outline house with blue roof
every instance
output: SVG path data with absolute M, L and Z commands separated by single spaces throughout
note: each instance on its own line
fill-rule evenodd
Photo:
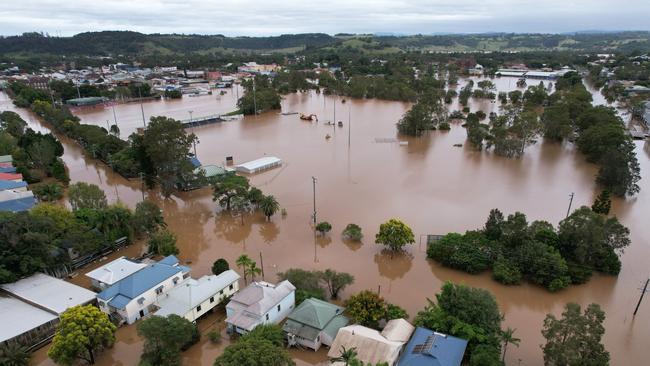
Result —
M 158 262 L 147 266 L 115 283 L 97 295 L 99 308 L 119 323 L 131 324 L 157 309 L 156 302 L 168 292 L 178 286 L 189 277 L 190 268 L 180 265 L 178 259 L 174 256 L 169 256 Z
M 17 181 L 5 180 L 0 180 L 0 191 L 7 190 L 22 191 L 26 191 L 27 189 L 27 182 L 23 181 L 15 182 Z
M 467 344 L 466 340 L 433 331 L 418 326 L 407 344 L 397 364 L 399 366 L 460 366 L 462 361 Z

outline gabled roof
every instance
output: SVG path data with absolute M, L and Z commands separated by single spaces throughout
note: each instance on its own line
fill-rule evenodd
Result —
M 87 304 L 95 299 L 95 293 L 79 286 L 70 283 L 41 273 L 36 274 L 13 283 L 1 285 L 4 290 L 16 297 L 55 314 L 60 314 L 70 307 Z
M 309 298 L 304 301 L 289 314 L 288 318 L 296 322 L 301 323 L 319 330 L 323 330 L 332 319 L 343 312 L 344 308 L 338 306 L 315 298 Z
M 266 313 L 280 302 L 292 292 L 296 289 L 287 279 L 276 285 L 261 281 L 252 283 L 242 291 L 240 291 L 231 298 L 231 302 L 238 303 L 244 306 L 247 311 L 260 316 Z
M 228 270 L 218 275 L 214 275 L 204 276 L 198 279 L 191 279 L 176 287 L 168 292 L 160 299 L 158 304 L 160 308 L 155 315 L 164 316 L 175 314 L 183 317 L 194 308 L 213 296 L 214 296 L 234 282 L 238 281 L 240 277 L 234 270 Z
M 85 274 L 88 277 L 108 285 L 112 285 L 117 282 L 147 266 L 146 264 L 133 261 L 123 256 L 96 269 Z
M 15 199 L 4 201 L 0 201 L 0 211 L 18 212 L 30 210 L 36 204 L 34 196 L 28 197 Z
M 389 321 L 388 321 L 381 333 L 385 338 L 391 341 L 400 342 L 407 342 L 410 338 L 415 329 L 416 328 L 404 319 L 394 319 Z
M 440 333 L 435 332 L 425 328 L 418 327 L 413 334 L 412 338 L 406 346 L 404 351 L 399 361 L 398 366 L 458 366 L 461 364 L 465 350 L 467 345 L 467 341 L 462 339 Z
M 170 278 L 187 270 L 186 266 L 170 265 L 166 263 L 177 263 L 177 260 L 171 259 L 169 256 L 159 262 L 147 266 L 116 283 L 106 289 L 97 295 L 98 298 L 106 301 L 110 300 L 109 304 L 121 310 L 128 302 L 133 300 L 162 282 Z M 183 276 L 179 275 L 179 281 Z

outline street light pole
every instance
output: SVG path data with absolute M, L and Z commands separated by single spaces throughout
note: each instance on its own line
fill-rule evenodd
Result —
M 194 129 L 192 115 L 193 111 L 191 110 L 189 110 L 190 120 L 190 125 L 192 128 L 192 134 L 194 134 Z M 196 150 L 196 146 L 195 139 L 192 140 L 193 144 L 194 154 L 195 158 L 197 155 Z
M 142 100 L 141 89 L 139 85 L 138 88 L 139 96 L 141 109 L 143 124 L 144 128 L 146 129 L 147 126 L 146 125 L 145 115 L 144 112 Z
M 253 86 L 254 104 L 254 113 L 255 117 L 257 115 L 256 98 L 256 88 L 255 81 L 255 77 L 253 74 Z
M 316 183 L 316 178 L 312 176 L 313 188 L 313 222 L 315 225 L 317 220 L 316 201 L 315 191 Z

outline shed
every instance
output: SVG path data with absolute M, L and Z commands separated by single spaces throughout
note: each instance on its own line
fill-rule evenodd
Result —
M 251 174 L 276 167 L 282 165 L 282 159 L 272 156 L 267 156 L 261 158 L 244 163 L 236 166 L 236 171 Z
M 220 176 L 226 174 L 227 172 L 223 167 L 215 165 L 204 165 L 206 166 L 201 166 L 195 169 L 195 173 L 197 173 L 201 170 L 203 172 L 206 178 L 210 178 Z
M 59 315 L 69 308 L 74 306 L 92 303 L 95 299 L 96 294 L 94 292 L 73 284 L 41 273 L 37 273 L 29 277 L 22 279 L 16 282 L 2 285 L 3 289 L 15 297 L 46 310 Z
M 0 344 L 18 344 L 26 347 L 30 347 L 48 338 L 53 334 L 55 326 L 58 322 L 58 317 L 57 315 L 32 305 L 12 296 L 5 292 L 0 291 L 0 325 Z

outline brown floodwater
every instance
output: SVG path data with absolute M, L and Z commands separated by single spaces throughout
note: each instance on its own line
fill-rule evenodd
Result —
M 599 303 L 607 313 L 605 343 L 615 365 L 645 365 L 645 353 L 650 335 L 650 303 L 646 300 L 635 319 L 631 315 L 639 295 L 638 286 L 650 275 L 648 266 L 650 227 L 646 224 L 650 206 L 650 149 L 642 142 L 635 142 L 643 176 L 640 193 L 631 199 L 613 201 L 613 212 L 631 231 L 632 244 L 622 257 L 623 267 L 619 277 L 595 275 L 588 283 L 555 293 L 527 284 L 508 288 L 493 281 L 488 273 L 475 276 L 449 269 L 427 260 L 422 235 L 481 228 L 491 208 L 499 207 L 504 213 L 523 211 L 530 220 L 542 219 L 557 224 L 566 214 L 570 193 L 575 192 L 574 208 L 591 203 L 598 190 L 593 181 L 598 167 L 587 163 L 571 144 L 539 142 L 528 148 L 522 159 L 508 159 L 453 144 L 465 143 L 466 131 L 456 122 L 449 132 L 434 131 L 421 138 L 396 137 L 395 123 L 410 106 L 405 103 L 371 100 L 337 101 L 335 118 L 344 122 L 343 128 L 302 121 L 296 116 L 271 112 L 236 121 L 199 127 L 194 130 L 200 140 L 196 151 L 203 164 L 220 164 L 230 155 L 239 163 L 269 154 L 283 158 L 283 166 L 250 177 L 253 185 L 276 197 L 288 216 L 275 215 L 269 223 L 259 214 L 246 215 L 242 226 L 240 218 L 220 213 L 209 188 L 177 194 L 165 201 L 154 190 L 145 194 L 160 204 L 170 229 L 177 235 L 181 259 L 191 264 L 194 277 L 209 273 L 212 262 L 221 256 L 231 263 L 243 252 L 256 259 L 263 255 L 265 279 L 275 281 L 277 273 L 290 268 L 321 269 L 330 268 L 354 274 L 356 282 L 342 293 L 343 298 L 363 289 L 379 290 L 388 301 L 401 305 L 413 317 L 447 280 L 487 289 L 494 294 L 505 317 L 504 326 L 516 328 L 516 336 L 523 339 L 519 347 L 508 347 L 507 364 L 543 365 L 541 326 L 546 313 L 560 314 L 566 302 Z M 65 159 L 73 182 L 84 181 L 100 185 L 111 201 L 119 200 L 133 207 L 143 197 L 139 181 L 127 181 L 100 163 L 85 156 L 81 148 L 64 137 Z M 394 217 L 401 218 L 412 227 L 418 241 L 403 254 L 392 257 L 373 242 L 380 223 Z M 132 326 L 119 329 L 115 347 L 99 356 L 99 365 L 135 365 L 143 345 Z M 316 113 L 321 121 L 333 119 L 333 98 L 313 93 L 290 94 L 282 101 L 283 112 Z M 206 115 L 234 106 L 234 101 L 208 96 L 173 101 L 177 119 L 204 102 Z M 224 347 L 205 340 L 183 353 L 185 364 L 210 365 Z M 318 221 L 329 221 L 334 228 L 327 238 L 315 238 L 311 222 L 312 206 L 312 176 L 317 177 L 316 194 Z M 139 105 L 116 106 L 117 117 L 132 115 L 131 120 L 119 121 L 123 132 L 131 125 L 138 128 Z M 360 224 L 365 234 L 362 244 L 348 243 L 339 237 L 347 223 Z M 326 360 L 325 352 L 292 351 L 298 364 L 315 364 Z M 83 112 L 84 121 L 100 124 L 113 117 L 111 108 Z M 167 113 L 169 102 L 152 102 L 145 104 L 146 115 Z M 46 129 L 28 110 L 17 110 L 34 128 Z M 219 313 L 201 322 L 202 329 L 223 325 Z M 52 365 L 43 348 L 34 355 L 34 365 Z M 498 110 L 498 104 L 483 100 L 471 109 Z M 515 81 L 503 78 L 496 81 L 501 90 L 513 89 Z M 409 145 L 376 142 L 375 138 L 398 138 Z M 0 94 L 0 109 L 14 109 L 5 94 Z M 129 253 L 139 253 L 143 248 L 136 246 Z M 351 115 L 351 135 L 347 133 Z M 216 102 L 225 104 L 211 109 Z

